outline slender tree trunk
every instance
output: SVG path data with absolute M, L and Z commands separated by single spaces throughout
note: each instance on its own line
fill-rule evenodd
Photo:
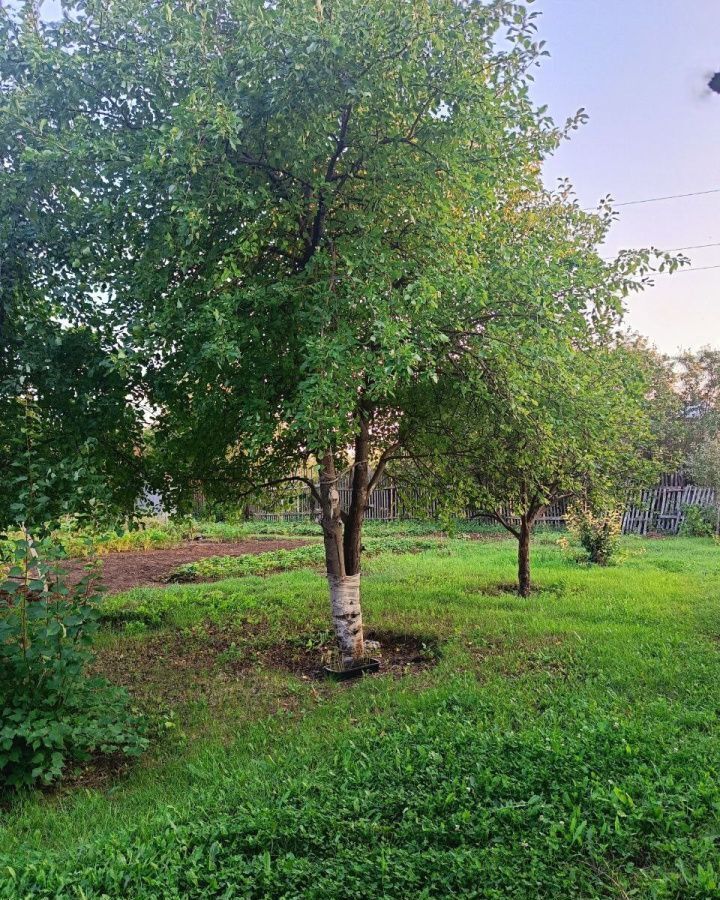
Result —
M 321 515 L 330 598 L 335 631 L 344 664 L 349 663 L 364 656 L 364 644 L 360 594 L 360 571 L 348 572 L 345 555 L 342 515 L 335 463 L 332 452 L 328 452 L 323 456 L 320 480 Z M 359 540 L 360 526 L 357 530 Z M 359 521 L 361 527 L 362 516 Z
M 519 595 L 528 598 L 531 588 L 530 555 L 530 542 L 533 523 L 533 519 L 524 513 L 521 517 L 520 528 L 518 542 L 518 575 Z
M 359 574 L 362 545 L 362 528 L 369 497 L 369 457 L 370 445 L 368 424 L 365 420 L 361 418 L 360 429 L 355 442 L 355 455 L 352 482 L 352 492 L 350 508 L 344 522 L 344 555 L 347 575 Z

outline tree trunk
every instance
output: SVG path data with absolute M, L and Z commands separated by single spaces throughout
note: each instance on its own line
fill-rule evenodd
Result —
M 323 531 L 327 574 L 334 627 L 343 661 L 345 665 L 364 656 L 364 644 L 360 594 L 360 571 L 347 571 L 345 555 L 342 516 L 334 457 L 330 451 L 323 456 L 320 480 L 321 520 Z
M 521 518 L 518 547 L 518 575 L 519 595 L 528 598 L 531 588 L 530 557 L 530 543 L 533 521 L 530 516 L 523 514 Z
M 360 564 L 362 545 L 362 528 L 369 495 L 369 454 L 370 446 L 368 425 L 365 420 L 360 419 L 360 429 L 355 442 L 355 453 L 352 482 L 352 492 L 350 509 L 345 519 L 344 526 L 344 555 L 347 575 L 354 575 L 360 573 Z

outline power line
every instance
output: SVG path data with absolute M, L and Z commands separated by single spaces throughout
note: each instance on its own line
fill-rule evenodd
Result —
M 720 193 L 720 188 L 674 195 L 661 196 L 623 202 L 614 204 L 616 206 L 622 206 L 637 205 L 649 203 L 673 200 L 706 195 Z
M 674 200 L 714 194 L 720 193 L 720 188 L 706 190 L 679 194 L 653 197 L 615 203 L 611 204 L 613 208 L 618 207 L 622 207 Z M 594 211 L 597 207 L 586 207 L 584 211 Z
M 712 248 L 720 246 L 720 242 L 715 242 L 699 245 L 692 245 L 680 247 L 664 249 L 660 252 L 668 253 L 693 250 L 707 248 Z M 695 270 L 699 268 L 714 268 L 714 266 L 709 266 L 707 267 L 693 267 L 681 269 L 677 271 L 684 271 Z M 610 257 L 602 257 L 603 261 L 612 262 L 616 257 L 612 256 Z
M 699 249 L 710 248 L 720 246 L 720 242 L 715 242 L 698 245 L 692 245 L 680 247 L 671 248 L 665 252 L 677 252 L 687 250 L 694 250 Z
M 662 274 L 673 274 L 694 272 L 720 268 L 720 263 L 715 265 L 696 267 L 692 266 L 690 267 L 677 269 L 675 273 L 659 273 Z

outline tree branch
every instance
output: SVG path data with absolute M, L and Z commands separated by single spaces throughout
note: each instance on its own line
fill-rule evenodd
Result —
M 323 238 L 325 220 L 327 212 L 327 205 L 325 196 L 321 188 L 318 196 L 316 212 L 313 218 L 310 235 L 304 252 L 298 264 L 298 268 L 301 272 L 306 266 L 315 253 Z M 336 140 L 335 149 L 328 163 L 324 179 L 326 183 L 331 183 L 335 178 L 336 167 L 346 147 L 347 132 L 353 108 L 351 104 L 346 104 L 342 109 L 340 117 L 340 128 Z
M 368 484 L 368 497 L 370 496 L 383 474 L 389 461 L 393 458 L 392 454 L 399 449 L 399 443 L 394 443 L 387 448 L 381 455 L 375 468 L 372 476 Z
M 285 484 L 295 482 L 301 482 L 307 485 L 314 500 L 320 505 L 321 499 L 318 489 L 311 479 L 301 476 L 288 476 L 286 477 L 277 479 L 254 485 L 252 489 L 243 492 L 238 496 L 241 498 L 249 496 L 258 491 L 263 489 L 275 487 Z
M 488 515 L 496 520 L 500 524 L 518 540 L 520 540 L 521 535 L 519 529 L 515 528 L 503 515 L 496 511 L 488 514 Z

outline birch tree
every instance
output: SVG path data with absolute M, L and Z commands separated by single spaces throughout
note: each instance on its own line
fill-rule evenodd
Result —
M 240 497 L 259 487 L 303 480 L 319 504 L 333 619 L 344 658 L 364 655 L 360 598 L 361 532 L 367 499 L 397 446 L 405 399 L 419 386 L 433 383 L 444 363 L 482 345 L 489 329 L 513 336 L 554 328 L 619 301 L 611 286 L 638 268 L 634 258 L 607 270 L 598 258 L 587 289 L 550 293 L 542 287 L 555 246 L 532 243 L 519 261 L 511 237 L 518 228 L 512 212 L 538 191 L 541 162 L 582 118 L 582 113 L 560 129 L 529 98 L 530 73 L 545 52 L 536 35 L 535 14 L 508 0 L 459 3 L 454 0 L 249 0 L 88 1 L 68 3 L 63 23 L 42 24 L 29 5 L 19 17 L 4 10 L 6 49 L 1 62 L 7 95 L 25 144 L 23 160 L 48 172 L 47 194 L 59 199 L 68 224 L 67 273 L 80 273 L 115 324 L 118 354 L 137 360 L 148 404 L 154 412 L 158 457 L 164 459 L 168 502 L 177 504 L 199 480 L 209 496 Z M 609 213 L 585 219 L 568 199 L 565 220 L 570 231 L 602 232 Z M 338 477 L 350 464 L 352 497 L 348 510 L 339 504 Z M 303 474 L 310 458 L 321 464 L 318 481 Z M 502 280 L 514 288 L 498 294 L 493 287 Z

